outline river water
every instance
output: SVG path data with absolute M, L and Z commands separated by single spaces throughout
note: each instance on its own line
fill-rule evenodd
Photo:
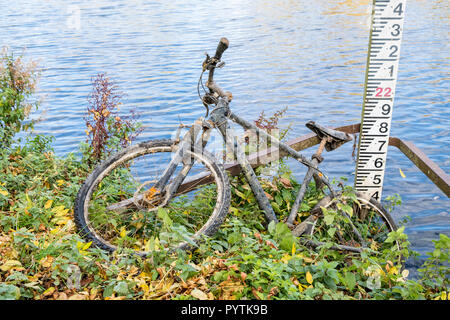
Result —
M 19 54 L 25 47 L 25 56 L 38 61 L 43 70 L 38 93 L 43 102 L 33 117 L 42 120 L 35 126 L 35 133 L 55 135 L 54 149 L 60 156 L 76 150 L 85 137 L 83 117 L 91 87 L 91 78 L 100 72 L 106 72 L 126 94 L 123 111 L 133 108 L 142 114 L 144 130 L 138 140 L 171 137 L 180 122 L 189 123 L 205 113 L 197 95 L 196 88 L 205 51 L 213 54 L 220 37 L 225 36 L 230 40 L 230 47 L 223 56 L 226 66 L 216 72 L 216 78 L 223 88 L 233 93 L 232 111 L 250 120 L 255 120 L 263 109 L 267 115 L 288 106 L 287 117 L 281 121 L 281 127 L 292 126 L 287 139 L 308 133 L 305 123 L 311 119 L 325 125 L 338 126 L 360 122 L 361 107 L 369 31 L 369 0 L 269 1 L 189 1 L 185 0 L 153 1 L 98 0 L 94 1 L 32 0 L 18 0 L 13 2 L 2 1 L 0 16 L 0 44 Z M 413 142 L 445 171 L 450 173 L 449 138 L 450 130 L 448 40 L 448 24 L 449 2 L 436 0 L 407 0 L 406 14 L 391 135 Z M 450 235 L 450 200 L 396 148 L 389 148 L 383 197 L 399 193 L 403 204 L 393 212 L 397 222 L 407 214 L 412 218 L 405 229 L 415 250 L 423 254 L 431 249 L 440 232 Z M 352 147 L 349 143 L 327 157 L 322 167 L 333 177 L 347 176 L 353 182 L 355 164 L 351 157 Z M 304 171 L 296 166 L 294 171 L 300 176 Z M 399 168 L 403 171 L 405 178 L 400 175 Z

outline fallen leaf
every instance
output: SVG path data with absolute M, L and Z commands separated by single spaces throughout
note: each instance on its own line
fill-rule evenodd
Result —
M 45 268 L 47 268 L 51 266 L 53 261 L 53 257 L 51 256 L 47 256 L 43 258 L 38 262 Z
M 289 179 L 283 178 L 278 179 L 280 180 L 280 181 L 284 186 L 284 187 L 288 188 L 292 188 L 291 181 Z
M 70 300 L 86 300 L 87 296 L 80 294 L 75 294 L 71 296 L 67 299 Z
M 256 299 L 261 300 L 263 297 L 261 293 L 254 288 L 252 288 L 252 292 L 254 296 Z
M 122 226 L 120 230 L 120 237 L 123 238 L 127 235 L 127 230 L 126 232 L 125 227 Z
M 18 268 L 22 267 L 22 265 L 20 261 L 16 260 L 8 260 L 0 267 L 0 271 L 1 270 L 5 272 L 11 270 L 13 268 Z
M 191 293 L 191 297 L 192 296 L 200 300 L 208 300 L 208 298 L 207 294 L 200 290 L 196 288 L 194 288 Z
M 52 206 L 53 200 L 49 200 L 45 203 L 44 208 L 44 209 L 48 209 Z
M 313 282 L 313 278 L 310 272 L 308 271 L 306 274 L 306 281 L 310 284 L 314 283 Z
M 261 234 L 257 232 L 254 233 L 254 234 L 257 239 L 258 239 L 259 243 L 262 243 L 263 241 Z
M 273 196 L 266 192 L 264 192 L 266 196 L 269 200 L 273 200 L 274 199 Z
M 53 294 L 55 290 L 55 288 L 53 287 L 51 287 L 47 289 L 41 294 L 44 296 L 48 296 Z
M 406 178 L 406 177 L 402 170 L 399 168 L 399 171 L 402 178 Z
M 61 291 L 58 295 L 57 300 L 67 300 L 68 298 L 66 293 L 62 292 Z

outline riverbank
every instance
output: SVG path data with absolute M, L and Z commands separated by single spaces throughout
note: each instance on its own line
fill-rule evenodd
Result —
M 316 251 L 303 246 L 293 238 L 286 226 L 281 223 L 266 230 L 262 225 L 263 219 L 253 198 L 242 201 L 242 176 L 234 179 L 232 197 L 232 209 L 217 234 L 202 244 L 192 252 L 179 252 L 170 255 L 163 251 L 156 251 L 148 258 L 138 257 L 129 252 L 121 251 L 110 254 L 92 246 L 79 237 L 73 221 L 73 203 L 77 192 L 88 173 L 88 167 L 73 154 L 63 158 L 55 156 L 48 139 L 36 138 L 21 147 L 2 152 L 0 165 L 0 299 L 15 299 L 447 299 L 448 266 L 438 264 L 448 261 L 449 239 L 442 234 L 433 254 L 422 267 L 424 271 L 416 281 L 408 280 L 408 272 L 386 252 L 381 255 L 359 254 L 352 256 L 323 247 Z M 285 171 L 283 180 L 273 177 L 278 191 L 268 190 L 274 198 L 298 187 L 298 183 Z M 308 194 L 306 202 L 316 203 L 318 194 L 313 191 Z M 397 238 L 407 237 L 399 231 Z

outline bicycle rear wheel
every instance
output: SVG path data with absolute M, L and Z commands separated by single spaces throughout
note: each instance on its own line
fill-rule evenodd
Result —
M 294 234 L 298 236 L 309 236 L 309 240 L 305 240 L 307 244 L 316 247 L 325 242 L 331 241 L 335 243 L 334 249 L 342 250 L 352 252 L 360 252 L 364 248 L 369 248 L 374 251 L 380 251 L 393 246 L 398 250 L 402 249 L 397 241 L 390 243 L 385 242 L 390 232 L 397 230 L 397 227 L 392 217 L 380 203 L 373 198 L 369 199 L 360 193 L 338 192 L 335 197 L 327 196 L 320 200 L 312 210 L 312 214 L 294 229 Z
M 212 236 L 224 220 L 230 206 L 230 193 L 228 177 L 221 166 L 217 164 L 212 156 L 204 150 L 186 150 L 186 155 L 195 161 L 181 187 L 169 201 L 163 190 L 159 191 L 154 187 L 174 155 L 176 144 L 170 140 L 154 140 L 129 147 L 107 159 L 96 168 L 86 180 L 79 192 L 75 204 L 75 222 L 82 236 L 102 249 L 113 251 L 119 248 L 127 248 L 141 255 L 145 255 L 154 250 L 164 250 L 189 249 L 196 246 L 203 236 Z M 167 184 L 168 186 L 184 167 L 181 162 Z M 204 184 L 205 179 L 212 183 Z

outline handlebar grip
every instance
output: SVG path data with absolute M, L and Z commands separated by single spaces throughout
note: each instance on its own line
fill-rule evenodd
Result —
M 223 53 L 228 47 L 229 46 L 229 42 L 227 38 L 223 37 L 220 40 L 220 41 L 216 50 L 215 56 L 214 57 L 219 60 L 220 60 Z

